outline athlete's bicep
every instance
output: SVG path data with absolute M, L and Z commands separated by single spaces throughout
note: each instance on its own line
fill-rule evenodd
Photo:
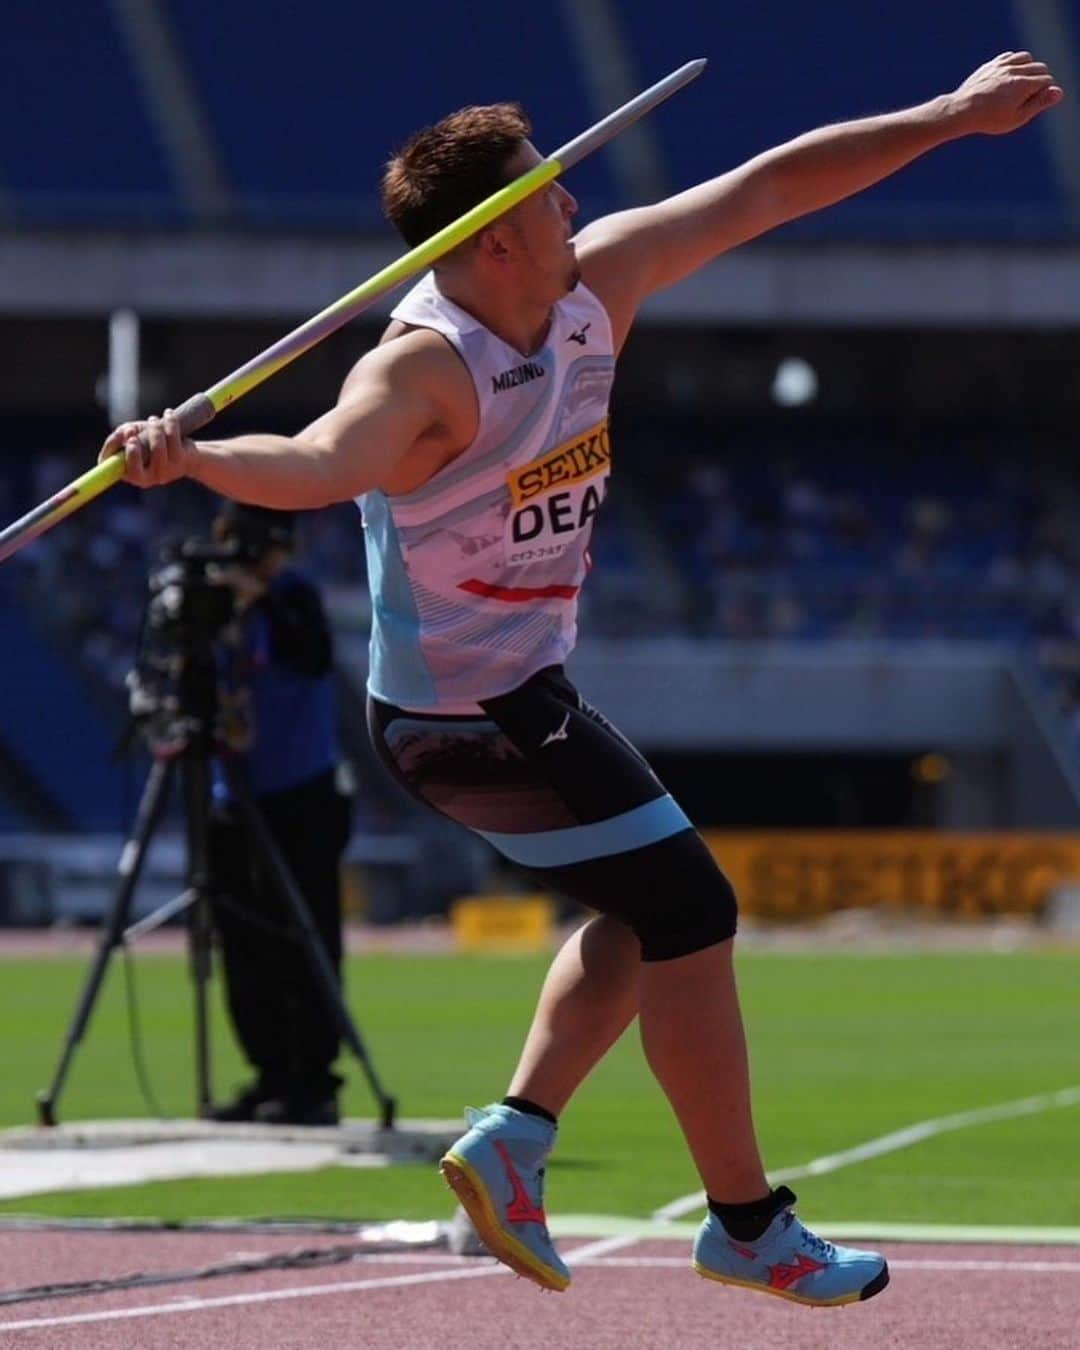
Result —
M 337 405 L 308 426 L 297 439 L 332 457 L 334 481 L 342 500 L 361 495 L 378 487 L 398 468 L 421 437 L 439 420 L 438 403 L 422 364 L 402 358 L 381 347 L 361 360 L 347 379 Z

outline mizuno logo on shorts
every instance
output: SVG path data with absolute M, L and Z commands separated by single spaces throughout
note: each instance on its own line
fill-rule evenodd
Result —
M 568 740 L 568 726 L 570 715 L 571 714 L 567 713 L 561 725 L 554 731 L 548 734 L 542 742 L 540 748 L 543 748 L 550 744 L 555 742 Z

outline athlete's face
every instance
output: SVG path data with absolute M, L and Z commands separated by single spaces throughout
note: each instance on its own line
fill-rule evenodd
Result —
M 508 214 L 507 218 L 523 262 L 541 289 L 552 291 L 552 298 L 558 298 L 575 288 L 581 277 L 572 239 L 572 218 L 578 210 L 577 200 L 557 181 L 552 181 L 534 193 Z M 541 162 L 541 157 L 531 143 L 525 142 L 508 164 L 509 176 L 513 180 Z

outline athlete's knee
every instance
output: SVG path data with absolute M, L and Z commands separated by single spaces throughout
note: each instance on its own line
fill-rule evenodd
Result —
M 681 836 L 678 863 L 672 868 L 664 895 L 652 895 L 629 919 L 640 942 L 642 959 L 646 961 L 664 960 L 692 954 L 734 936 L 737 928 L 738 905 L 734 889 L 698 835 Z

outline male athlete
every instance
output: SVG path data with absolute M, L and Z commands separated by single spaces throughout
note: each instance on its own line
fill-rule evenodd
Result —
M 1026 52 L 1005 52 L 979 68 L 957 89 L 912 109 L 815 130 L 666 201 L 604 217 L 572 238 L 575 199 L 558 183 L 549 184 L 445 257 L 398 305 L 380 343 L 349 373 L 336 406 L 294 437 L 247 435 L 224 441 L 182 440 L 174 415 L 121 425 L 106 441 L 102 455 L 124 453 L 128 481 L 150 487 L 187 475 L 238 501 L 283 509 L 312 508 L 356 497 L 363 508 L 373 609 L 369 693 L 371 734 L 391 773 L 428 804 L 475 830 L 548 886 L 599 911 L 555 957 L 506 1099 L 470 1116 L 470 1129 L 443 1158 L 443 1170 L 493 1254 L 543 1287 L 562 1290 L 571 1277 L 547 1234 L 541 1187 L 558 1117 L 585 1076 L 637 1015 L 648 1062 L 673 1106 L 709 1199 L 692 1263 L 706 1277 L 811 1304 L 842 1304 L 873 1297 L 889 1280 L 882 1256 L 823 1242 L 795 1217 L 791 1191 L 768 1186 L 755 1138 L 744 1036 L 732 965 L 736 897 L 699 836 L 635 749 L 579 695 L 561 669 L 574 644 L 576 599 L 588 568 L 587 544 L 610 468 L 607 415 L 615 362 L 642 300 L 744 241 L 858 192 L 954 137 L 1015 131 L 1063 98 L 1046 67 Z M 464 109 L 409 140 L 383 179 L 386 214 L 413 246 L 540 160 L 516 104 Z

